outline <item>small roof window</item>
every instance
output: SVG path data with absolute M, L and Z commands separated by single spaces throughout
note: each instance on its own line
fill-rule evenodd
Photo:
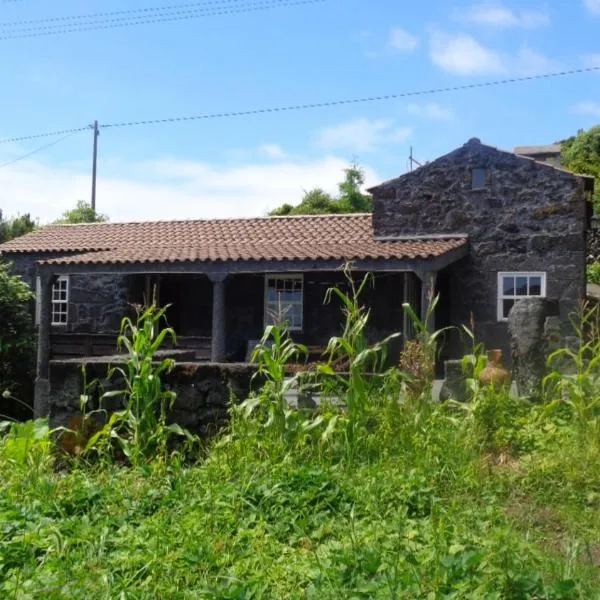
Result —
M 471 189 L 475 190 L 480 189 L 487 187 L 488 179 L 488 168 L 473 168 L 471 174 Z

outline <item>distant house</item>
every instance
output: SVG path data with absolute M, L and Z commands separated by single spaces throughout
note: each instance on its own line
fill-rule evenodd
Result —
M 374 213 L 368 214 L 69 225 L 51 225 L 0 246 L 0 252 L 37 291 L 39 334 L 37 397 L 42 397 L 46 390 L 50 358 L 111 352 L 120 319 L 132 303 L 146 302 L 156 288 L 160 304 L 171 304 L 167 319 L 179 335 L 180 346 L 195 349 L 197 359 L 244 360 L 249 344 L 260 337 L 265 325 L 284 318 L 296 339 L 318 348 L 340 329 L 340 306 L 323 304 L 326 288 L 343 282 L 340 266 L 350 260 L 356 273 L 372 272 L 376 283 L 363 300 L 371 309 L 371 336 L 375 339 L 394 331 L 411 332 L 401 305 L 408 301 L 423 315 L 434 292 L 440 295 L 434 326 L 459 325 L 474 319 L 479 340 L 489 347 L 508 348 L 507 316 L 514 303 L 524 296 L 548 296 L 554 298 L 565 326 L 585 291 L 585 242 L 594 179 L 574 175 L 541 162 L 487 146 L 474 138 L 456 150 L 412 172 L 372 188 Z M 448 337 L 443 356 L 459 356 L 464 349 L 456 332 Z
M 531 158 L 540 162 L 544 162 L 552 165 L 556 167 L 562 167 L 561 150 L 561 144 L 546 144 L 548 145 L 534 146 L 519 146 L 514 149 L 514 153 L 522 156 Z

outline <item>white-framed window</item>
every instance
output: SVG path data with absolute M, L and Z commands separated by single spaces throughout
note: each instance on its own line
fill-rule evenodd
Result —
M 303 327 L 303 301 L 304 283 L 302 274 L 265 275 L 265 311 L 264 318 L 265 326 L 277 324 L 287 326 L 290 331 L 301 331 Z
M 68 322 L 69 281 L 68 276 L 59 276 L 52 287 L 51 308 L 51 325 L 66 325 Z M 36 284 L 35 324 L 39 326 L 41 313 L 41 282 L 39 277 L 36 277 Z
M 498 272 L 498 321 L 506 321 L 510 310 L 516 301 L 525 297 L 546 297 L 546 272 Z

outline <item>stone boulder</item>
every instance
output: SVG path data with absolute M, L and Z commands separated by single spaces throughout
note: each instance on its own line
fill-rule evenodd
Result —
M 451 399 L 459 402 L 465 402 L 468 398 L 468 392 L 465 375 L 462 368 L 462 360 L 446 360 L 444 363 L 445 378 L 441 388 L 439 398 L 443 402 Z
M 553 302 L 544 298 L 523 298 L 515 303 L 508 316 L 508 326 L 510 338 L 513 377 L 519 395 L 539 400 L 542 390 L 542 381 L 547 372 L 547 360 L 550 350 L 556 348 L 561 342 L 556 339 L 556 325 L 553 318 L 555 307 Z

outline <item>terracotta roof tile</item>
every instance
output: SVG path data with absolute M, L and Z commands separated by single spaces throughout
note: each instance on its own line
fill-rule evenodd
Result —
M 69 256 L 48 259 L 44 262 L 59 264 L 159 263 L 222 261 L 298 260 L 410 259 L 434 257 L 464 245 L 465 239 L 431 239 L 380 241 L 375 240 L 370 214 L 355 214 L 241 219 L 89 224 L 77 225 L 51 225 L 1 245 L 0 253 L 69 253 Z

